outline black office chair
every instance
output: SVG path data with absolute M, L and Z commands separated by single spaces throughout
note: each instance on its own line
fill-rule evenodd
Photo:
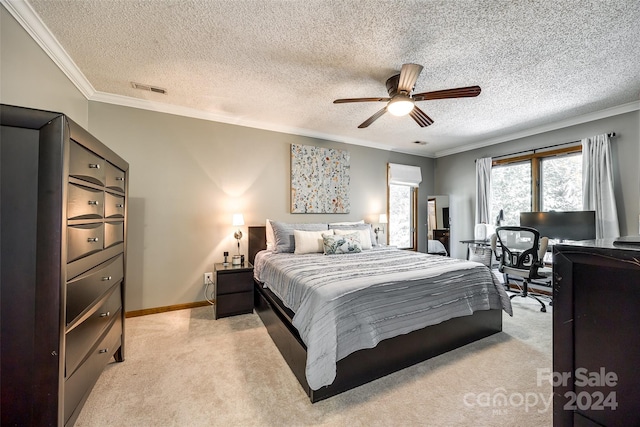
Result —
M 510 296 L 511 300 L 517 296 L 534 298 L 542 305 L 541 311 L 546 313 L 546 305 L 535 295 L 529 293 L 529 284 L 531 280 L 547 278 L 551 269 L 544 269 L 543 259 L 548 245 L 548 237 L 540 237 L 539 232 L 535 229 L 527 227 L 505 226 L 496 228 L 496 234 L 492 236 L 491 245 L 493 251 L 499 264 L 499 271 L 507 275 L 520 276 L 523 280 L 523 286 L 520 292 Z

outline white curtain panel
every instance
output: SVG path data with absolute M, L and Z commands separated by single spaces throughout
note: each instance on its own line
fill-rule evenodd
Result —
M 476 203 L 475 224 L 490 224 L 491 180 L 492 159 L 490 157 L 484 158 L 476 159 Z
M 610 143 L 608 135 L 604 134 L 582 139 L 583 171 L 583 210 L 596 210 L 596 238 L 619 237 L 619 225 L 614 190 L 612 162 Z

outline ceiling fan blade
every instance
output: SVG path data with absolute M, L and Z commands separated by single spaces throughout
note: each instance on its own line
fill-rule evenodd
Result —
M 361 124 L 357 127 L 360 128 L 366 128 L 376 120 L 382 116 L 386 111 L 386 106 L 380 110 L 366 120 Z
M 414 94 L 412 97 L 415 101 L 432 100 L 454 98 L 471 97 L 475 97 L 479 95 L 482 89 L 478 86 L 471 86 L 459 88 L 436 91 Z
M 403 91 L 408 93 L 412 91 L 419 76 L 423 68 L 421 65 L 415 64 L 403 64 L 400 74 L 398 85 L 398 92 Z
M 409 114 L 411 118 L 413 118 L 420 127 L 425 127 L 431 125 L 434 121 L 423 111 L 416 106 L 415 105 L 413 109 Z
M 390 100 L 392 98 L 384 97 L 380 97 L 376 98 L 353 98 L 341 99 L 337 99 L 332 102 L 335 104 L 343 103 L 364 102 L 386 102 Z

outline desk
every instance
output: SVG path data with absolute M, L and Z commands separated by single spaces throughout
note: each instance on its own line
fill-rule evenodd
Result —
M 468 250 L 467 249 L 466 259 L 479 262 L 489 267 L 492 267 L 492 255 L 491 242 L 488 240 L 462 240 L 461 243 L 467 244 Z
M 461 240 L 460 243 L 467 244 L 468 247 L 466 259 L 482 263 L 492 269 L 498 266 L 494 262 L 493 252 L 491 248 L 491 240 Z M 551 277 L 546 280 L 531 280 L 529 285 L 536 285 L 541 286 L 544 288 L 549 288 Z M 552 257 L 551 259 L 551 251 L 553 247 L 550 245 L 544 258 L 544 265 L 551 268 Z M 507 290 L 509 290 L 510 279 L 514 277 L 510 278 L 507 274 L 503 274 L 503 282 Z M 532 290 L 536 293 L 541 293 L 545 295 L 550 295 L 551 291 L 534 287 Z M 498 248 L 500 247 L 499 242 L 497 244 Z
M 466 259 L 469 260 L 470 258 L 470 252 L 472 247 L 486 248 L 491 249 L 491 244 L 490 240 L 461 240 L 460 243 L 467 244 L 468 248 Z M 543 260 L 546 267 L 551 267 L 553 261 L 552 257 L 553 249 L 553 245 L 549 244 L 545 255 Z M 496 244 L 499 246 L 499 243 Z

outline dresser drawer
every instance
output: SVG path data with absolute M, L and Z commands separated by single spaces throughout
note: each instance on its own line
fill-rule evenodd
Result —
M 106 162 L 105 168 L 106 170 L 106 187 L 118 191 L 125 192 L 125 172 L 110 163 Z
M 66 379 L 64 393 L 64 422 L 66 423 L 74 413 L 75 410 L 79 410 L 78 405 L 86 395 L 88 395 L 95 384 L 101 373 L 115 352 L 122 345 L 122 324 L 121 317 L 118 316 L 103 337 L 99 344 L 92 348 L 88 357 L 72 375 Z
M 105 193 L 102 191 L 89 188 L 70 183 L 68 186 L 67 219 L 81 219 L 102 218 L 105 207 Z
M 124 241 L 124 221 L 118 221 L 116 222 L 106 222 L 104 225 L 105 229 L 104 230 L 104 247 L 107 248 Z
M 226 274 L 218 272 L 216 279 L 217 295 L 251 291 L 253 290 L 253 271 L 246 271 L 244 272 L 235 272 L 230 274 Z
M 93 224 L 73 225 L 67 227 L 67 261 L 68 263 L 103 249 L 104 229 L 104 224 L 100 223 Z
M 70 148 L 69 175 L 71 176 L 100 185 L 105 185 L 105 160 L 71 140 Z
M 124 208 L 125 198 L 121 196 L 114 195 L 107 192 L 105 195 L 105 200 L 104 213 L 106 218 L 119 217 L 121 218 L 124 217 Z
M 112 288 L 111 293 L 107 300 L 89 317 L 66 334 L 65 354 L 66 376 L 70 376 L 76 369 L 87 353 L 96 342 L 107 327 L 114 316 L 119 316 L 121 312 L 121 292 L 119 285 Z
M 67 293 L 66 324 L 69 325 L 79 316 L 90 307 L 106 292 L 123 278 L 123 255 L 119 255 L 97 266 L 67 283 Z

